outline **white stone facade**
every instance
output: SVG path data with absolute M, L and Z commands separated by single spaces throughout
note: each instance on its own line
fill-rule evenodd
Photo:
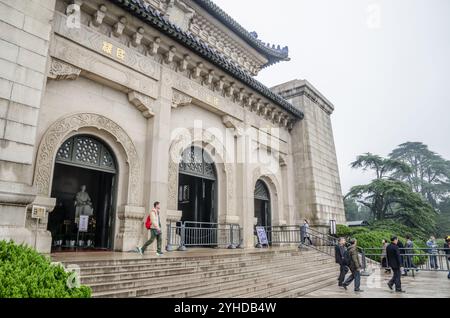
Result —
M 56 203 L 51 194 L 56 153 L 61 145 L 70 137 L 83 134 L 96 137 L 109 147 L 116 158 L 118 169 L 113 220 L 113 250 L 129 251 L 146 239 L 142 219 L 154 201 L 161 201 L 163 230 L 168 220 L 178 221 L 182 214 L 177 209 L 178 187 L 178 161 L 184 149 L 194 143 L 205 149 L 214 160 L 217 171 L 218 222 L 223 223 L 237 223 L 243 228 L 243 245 L 248 248 L 254 246 L 254 191 L 257 180 L 263 179 L 271 193 L 272 225 L 299 225 L 305 216 L 318 226 L 327 226 L 332 218 L 343 224 L 345 218 L 330 117 L 334 107 L 306 81 L 289 82 L 273 89 L 305 113 L 305 118 L 299 121 L 289 112 L 196 54 L 110 2 L 101 0 L 68 1 L 56 0 L 0 0 L 0 239 L 10 239 L 36 246 L 39 251 L 49 253 L 53 237 L 47 229 L 47 220 L 41 220 L 36 236 L 35 221 L 30 216 L 32 205 L 46 206 L 50 214 Z M 236 56 L 243 68 L 250 59 L 260 60 L 258 65 L 247 65 L 249 73 L 255 73 L 265 61 L 241 40 L 235 39 L 240 47 L 236 54 L 247 53 L 245 57 Z M 183 7 L 178 0 L 167 2 L 180 8 L 171 17 L 185 28 L 190 28 L 190 15 L 195 16 L 199 12 Z M 167 6 L 155 0 L 149 1 L 165 10 Z M 249 159 L 257 157 L 264 153 L 264 162 Z

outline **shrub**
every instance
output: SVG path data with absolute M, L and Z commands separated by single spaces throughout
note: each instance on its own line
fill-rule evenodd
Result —
M 415 240 L 425 240 L 428 238 L 429 234 L 422 232 L 421 230 L 412 228 L 400 223 L 393 220 L 384 220 L 380 221 L 377 221 L 372 224 L 369 227 L 370 230 L 380 230 L 392 233 L 399 236 L 405 237 L 410 234 Z
M 362 233 L 370 231 L 368 230 L 370 229 L 363 227 L 349 227 L 345 225 L 337 225 L 336 228 L 337 236 L 340 237 L 344 237 L 348 238 L 353 236 L 358 233 Z
M 0 298 L 89 298 L 91 294 L 90 288 L 83 286 L 76 288 L 68 288 L 67 283 L 70 273 L 65 272 L 64 268 L 60 265 L 56 266 L 51 264 L 51 260 L 41 255 L 31 248 L 21 245 L 17 245 L 12 242 L 0 241 Z
M 351 228 L 344 225 L 337 226 L 337 236 L 347 237 L 347 239 L 354 238 L 358 241 L 358 246 L 363 249 L 364 249 L 367 257 L 376 261 L 381 262 L 382 248 L 382 240 L 386 240 L 390 244 L 390 238 L 394 235 L 398 237 L 405 245 L 406 239 L 403 231 L 397 232 L 398 231 L 389 230 L 388 226 L 379 228 L 375 230 L 367 227 L 353 227 Z M 419 254 L 423 254 L 423 251 L 419 248 L 425 248 L 426 244 L 423 240 L 419 239 L 414 241 L 414 253 Z M 426 259 L 424 256 L 413 256 L 413 262 L 417 265 L 423 264 Z M 405 232 L 409 234 L 412 232 Z M 401 227 L 400 230 L 404 230 Z

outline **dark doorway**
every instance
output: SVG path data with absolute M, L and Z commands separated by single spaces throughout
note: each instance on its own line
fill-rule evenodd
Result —
M 100 141 L 89 136 L 76 136 L 66 141 L 59 149 L 55 164 L 51 196 L 56 199 L 55 209 L 49 214 L 48 229 L 52 234 L 53 243 L 52 252 L 62 251 L 87 250 L 110 250 L 113 246 L 113 233 L 116 177 L 115 161 L 107 147 Z M 83 186 L 89 202 L 88 208 L 91 212 L 86 214 L 84 209 L 76 208 L 77 196 Z M 79 232 L 80 215 L 88 214 L 88 226 L 85 232 Z
M 257 217 L 257 222 L 256 226 L 262 226 L 266 228 L 266 233 L 270 243 L 271 240 L 271 233 L 270 228 L 272 224 L 271 216 L 271 212 L 270 205 L 271 205 L 270 196 L 268 189 L 266 185 L 263 180 L 258 180 L 255 187 L 254 198 L 254 215 L 256 219 Z M 256 229 L 255 234 L 256 236 Z
M 182 211 L 182 216 L 181 221 L 184 222 L 187 228 L 186 233 L 185 244 L 193 246 L 207 246 L 214 247 L 217 242 L 217 208 L 216 204 L 217 200 L 216 179 L 216 172 L 214 164 L 209 156 L 203 149 L 195 147 L 190 147 L 184 151 L 179 168 L 178 210 Z
M 180 174 L 179 179 L 179 205 L 178 209 L 183 212 L 182 215 L 182 221 L 212 223 L 216 223 L 217 221 L 214 204 L 215 198 L 215 181 L 210 180 L 184 174 Z

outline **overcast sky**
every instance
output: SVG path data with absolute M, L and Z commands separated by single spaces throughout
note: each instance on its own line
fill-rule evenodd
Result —
M 429 145 L 430 149 L 450 160 L 450 0 L 218 0 L 214 1 L 249 31 L 257 31 L 259 38 L 266 42 L 289 46 L 291 61 L 278 64 L 261 72 L 257 79 L 270 87 L 293 79 L 307 79 L 333 103 L 336 109 L 332 117 L 343 192 L 347 192 L 351 186 L 371 180 L 372 175 L 350 169 L 349 164 L 359 154 L 367 152 L 386 155 L 399 144 L 408 141 L 420 141 Z

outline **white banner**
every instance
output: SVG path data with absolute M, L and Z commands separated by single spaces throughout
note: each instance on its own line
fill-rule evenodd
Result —
M 87 232 L 88 230 L 89 218 L 90 217 L 86 215 L 82 215 L 80 216 L 79 225 L 79 232 Z

